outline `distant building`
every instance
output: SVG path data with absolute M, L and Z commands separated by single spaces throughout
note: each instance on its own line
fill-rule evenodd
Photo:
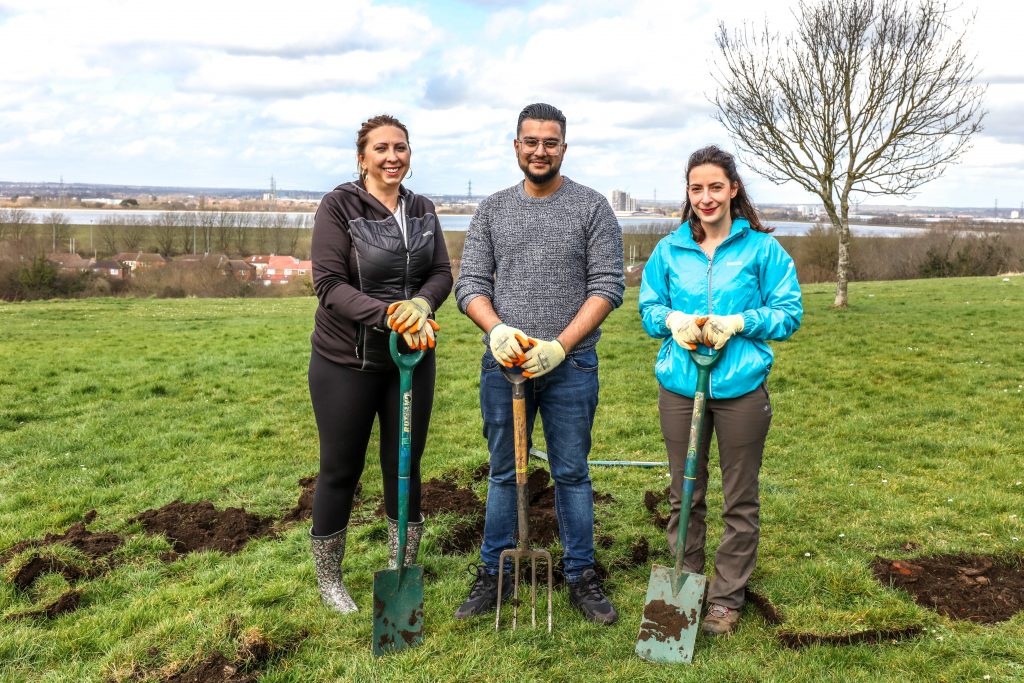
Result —
M 294 279 L 305 276 L 311 276 L 312 266 L 310 259 L 303 261 L 291 256 L 271 256 L 261 277 L 264 285 L 279 284 L 287 284 Z
M 88 270 L 90 265 L 89 260 L 82 258 L 78 253 L 51 253 L 46 256 L 48 261 L 60 270 L 66 272 L 80 272 Z
M 613 211 L 620 212 L 625 212 L 629 213 L 637 211 L 638 205 L 636 199 L 631 197 L 627 192 L 616 190 L 612 190 L 608 197 Z
M 97 260 L 90 264 L 89 270 L 97 274 L 116 279 L 123 279 L 125 276 L 125 269 L 122 264 L 112 259 Z
M 167 265 L 167 261 L 164 257 L 157 253 L 133 252 L 122 252 L 111 258 L 116 261 L 125 265 L 128 269 L 130 274 L 134 274 L 136 271 L 141 270 L 158 267 L 163 267 Z

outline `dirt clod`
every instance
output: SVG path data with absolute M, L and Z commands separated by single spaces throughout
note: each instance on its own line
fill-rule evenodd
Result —
M 628 560 L 631 566 L 635 567 L 643 565 L 648 562 L 650 555 L 650 550 L 649 543 L 646 537 L 641 537 L 631 545 L 629 558 Z
M 662 529 L 666 529 L 668 525 L 669 519 L 667 502 L 670 489 L 666 487 L 663 492 L 645 491 L 643 502 L 645 507 L 652 515 L 655 526 Z
M 298 483 L 301 489 L 296 506 L 283 516 L 281 522 L 292 522 L 305 520 L 311 518 L 312 514 L 313 499 L 318 475 L 311 475 L 300 479 Z
M 908 592 L 918 604 L 934 610 L 952 619 L 965 620 L 981 623 L 993 623 L 1006 620 L 1024 608 L 1024 571 L 1017 563 L 990 557 L 963 555 L 941 555 L 910 560 L 896 560 L 876 557 L 871 566 L 874 575 L 879 582 Z
M 129 520 L 141 522 L 146 532 L 152 535 L 164 534 L 171 543 L 174 551 L 179 555 L 206 550 L 215 550 L 231 554 L 240 551 L 250 539 L 261 537 L 269 534 L 273 521 L 269 518 L 262 518 L 239 508 L 228 508 L 218 511 L 209 500 L 190 503 L 174 501 L 160 508 L 148 510 Z
M 698 616 L 695 609 L 691 609 L 689 613 L 681 612 L 674 606 L 667 603 L 662 600 L 653 600 L 645 605 L 638 641 L 653 640 L 661 642 L 678 641 L 681 637 L 683 631 L 696 626 Z

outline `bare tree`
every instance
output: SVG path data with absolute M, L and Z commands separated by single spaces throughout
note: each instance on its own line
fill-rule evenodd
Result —
M 181 229 L 177 224 L 177 217 L 174 212 L 166 211 L 152 217 L 150 223 L 152 230 L 152 234 L 155 240 L 158 252 L 165 257 L 173 256 L 175 252 L 174 247 Z
M 20 243 L 31 236 L 36 220 L 34 215 L 29 212 L 19 208 L 0 210 L 0 239 L 9 239 L 13 242 Z
M 70 253 L 71 249 L 69 244 L 70 230 L 70 219 L 63 213 L 58 211 L 54 211 L 47 214 L 41 223 L 50 227 L 51 237 L 51 251 L 56 253 L 59 249 L 63 250 L 66 245 Z
M 971 136 L 981 129 L 983 85 L 976 83 L 977 70 L 964 45 L 964 34 L 951 31 L 952 11 L 944 0 L 894 0 L 886 3 L 873 0 L 800 0 L 794 12 L 796 28 L 784 38 L 765 27 L 728 30 L 723 22 L 715 38 L 724 60 L 720 66 L 717 119 L 729 130 L 748 165 L 777 185 L 791 180 L 820 198 L 839 239 L 835 307 L 846 307 L 850 257 L 849 211 L 852 192 L 867 195 L 906 195 L 940 175 L 969 148 Z
M 225 211 L 221 211 L 217 213 L 216 222 L 214 226 L 215 247 L 221 254 L 227 254 L 229 249 L 230 241 L 232 230 L 237 220 L 237 215 L 233 213 Z
M 124 217 L 122 236 L 122 241 L 127 250 L 131 252 L 135 252 L 139 251 L 146 235 L 148 223 L 144 217 L 135 215 Z
M 101 246 L 104 253 L 112 255 L 118 253 L 119 249 L 121 233 L 123 229 L 124 222 L 123 217 L 111 217 L 97 227 Z

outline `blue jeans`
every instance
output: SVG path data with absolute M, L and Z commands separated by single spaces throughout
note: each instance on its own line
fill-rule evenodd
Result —
M 596 350 L 591 349 L 570 356 L 551 372 L 526 383 L 526 400 L 528 447 L 533 444 L 531 436 L 536 415 L 540 413 L 548 453 L 550 473 L 555 483 L 555 508 L 562 546 L 565 576 L 570 582 L 578 579 L 583 571 L 594 565 L 593 528 L 594 524 L 593 491 L 589 474 L 588 457 L 591 446 L 591 431 L 598 402 L 598 367 Z M 480 388 L 480 397 L 484 435 L 488 443 L 490 463 L 484 537 L 481 549 L 481 559 L 488 573 L 496 574 L 501 551 L 515 546 L 517 523 L 512 387 L 502 374 L 499 364 L 488 351 L 483 355 Z

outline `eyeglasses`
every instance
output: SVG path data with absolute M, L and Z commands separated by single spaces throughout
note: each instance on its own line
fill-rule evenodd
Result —
M 548 153 L 557 153 L 563 144 L 562 140 L 556 139 L 547 139 L 541 140 L 534 138 L 523 138 L 518 140 L 524 151 L 529 152 L 536 150 L 541 144 Z

